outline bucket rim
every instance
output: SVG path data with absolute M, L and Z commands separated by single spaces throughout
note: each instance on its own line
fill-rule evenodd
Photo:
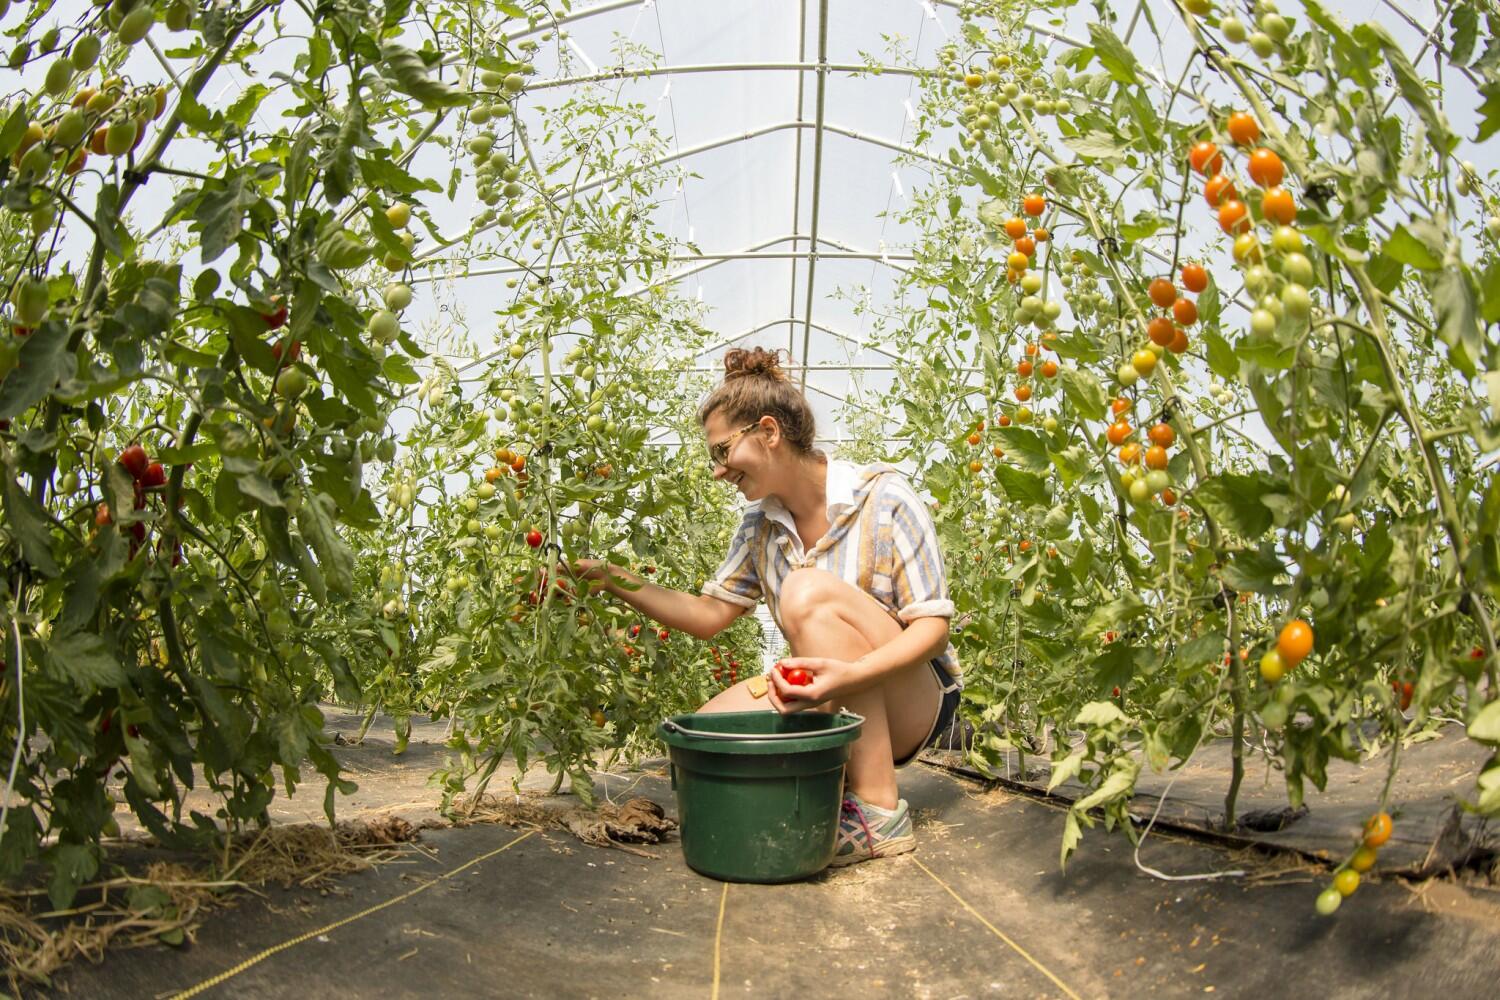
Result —
M 833 728 L 808 732 L 764 733 L 742 733 L 705 731 L 693 729 L 683 726 L 670 717 L 659 724 L 663 730 L 687 737 L 732 742 L 777 742 L 803 740 L 813 737 L 828 737 L 859 729 L 866 720 L 856 713 L 844 711 L 837 714 L 853 720 Z

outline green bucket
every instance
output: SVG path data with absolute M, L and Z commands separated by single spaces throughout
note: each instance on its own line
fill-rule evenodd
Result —
M 825 868 L 833 858 L 842 801 L 844 767 L 864 719 L 851 713 L 756 711 L 675 716 L 661 723 L 658 732 L 669 748 L 672 780 L 677 799 L 685 863 L 701 874 L 726 881 L 776 883 L 806 878 Z

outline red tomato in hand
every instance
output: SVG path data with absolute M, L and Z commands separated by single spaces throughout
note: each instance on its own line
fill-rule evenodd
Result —
M 806 686 L 812 684 L 812 674 L 804 668 L 796 667 L 789 668 L 783 663 L 778 663 L 777 667 L 788 684 L 795 686 Z

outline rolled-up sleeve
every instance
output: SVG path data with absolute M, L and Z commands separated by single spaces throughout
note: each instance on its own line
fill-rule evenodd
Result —
M 893 554 L 892 581 L 900 621 L 907 624 L 919 618 L 928 617 L 953 618 L 955 611 L 954 603 L 948 596 L 945 567 L 934 524 L 925 505 L 907 482 L 891 475 L 886 486 L 893 498 L 891 520 Z
M 733 538 L 730 549 L 713 579 L 702 587 L 702 594 L 745 608 L 754 608 L 763 596 L 762 584 L 753 558 L 757 519 L 748 515 L 742 521 Z

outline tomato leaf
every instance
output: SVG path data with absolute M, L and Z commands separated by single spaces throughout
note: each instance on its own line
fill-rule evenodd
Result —
M 1484 99 L 1479 109 L 1481 119 L 1474 142 L 1483 142 L 1500 129 L 1500 80 L 1486 82 L 1477 89 Z
M 1244 474 L 1224 473 L 1202 481 L 1191 495 L 1203 509 L 1223 527 L 1248 539 L 1258 537 L 1270 529 L 1272 522 L 1271 511 L 1260 501 L 1263 495 L 1278 488 L 1276 481 L 1264 474 Z
M 1398 224 L 1391 237 L 1384 245 L 1382 252 L 1391 259 L 1424 270 L 1436 270 L 1441 267 L 1442 257 L 1442 247 L 1440 242 L 1435 248 L 1428 241 L 1419 239 L 1403 224 Z M 1424 230 L 1424 234 L 1431 235 Z
M 1467 728 L 1469 738 L 1485 743 L 1500 744 L 1500 699 L 1493 699 L 1481 709 Z
M 1217 375 L 1231 381 L 1239 376 L 1240 360 L 1234 349 L 1216 332 L 1205 330 L 1202 335 L 1206 348 L 1206 360 L 1211 370 Z
M 1014 458 L 1021 467 L 1031 473 L 1044 472 L 1052 467 L 1052 461 L 1045 443 L 1040 435 L 1022 427 L 1013 427 L 995 428 L 995 433 L 1001 442 L 1008 458 Z
M 1252 552 L 1238 552 L 1232 555 L 1227 565 L 1223 567 L 1222 574 L 1224 581 L 1235 590 L 1241 592 L 1254 592 L 1269 595 L 1279 595 L 1287 589 L 1288 584 L 1277 583 L 1277 579 L 1287 574 L 1287 569 L 1275 552 L 1274 547 L 1267 544 Z
M 126 682 L 126 675 L 115 657 L 110 644 L 102 635 L 90 632 L 80 632 L 50 641 L 45 651 L 49 667 L 58 674 L 71 680 L 81 693 L 88 695 L 101 688 L 118 687 Z
M 316 554 L 330 592 L 346 598 L 352 592 L 354 561 L 352 550 L 336 530 L 333 519 L 334 502 L 325 494 L 319 493 L 307 498 L 297 511 L 297 524 L 301 533 Z
M 61 572 L 52 551 L 51 523 L 44 508 L 8 473 L 3 479 L 5 512 L 10 531 L 20 544 L 25 561 L 46 577 L 55 577 Z
M 1050 495 L 1045 482 L 1040 476 L 1004 465 L 999 465 L 995 470 L 995 476 L 1008 497 L 1017 503 L 1034 507 L 1047 506 L 1050 502 Z
M 45 850 L 43 855 L 51 870 L 48 886 L 49 900 L 55 910 L 64 910 L 70 906 L 80 886 L 94 876 L 98 869 L 98 846 L 93 844 L 57 843 Z
M 1135 619 L 1146 612 L 1146 605 L 1134 591 L 1126 591 L 1112 601 L 1095 608 L 1080 631 L 1079 636 L 1086 640 L 1097 639 L 1107 631 L 1116 630 L 1125 623 Z
M 1092 373 L 1082 368 L 1068 367 L 1061 372 L 1063 386 L 1066 397 L 1080 416 L 1084 419 L 1094 421 L 1103 419 L 1107 411 L 1108 397 L 1101 383 Z
M 1477 320 L 1477 307 L 1467 268 L 1460 266 L 1446 268 L 1438 274 L 1433 286 L 1434 309 L 1438 323 L 1438 336 L 1449 347 L 1451 361 L 1470 379 L 1476 374 L 1475 361 L 1483 356 L 1484 339 Z
M 1096 21 L 1090 24 L 1090 36 L 1096 58 L 1115 81 L 1125 84 L 1138 84 L 1140 79 L 1136 71 L 1137 61 L 1134 53 L 1106 26 Z
M 1374 22 L 1367 22 L 1354 28 L 1354 38 L 1367 48 L 1377 47 L 1383 50 L 1403 98 L 1424 122 L 1429 138 L 1440 159 L 1449 155 L 1457 140 L 1448 129 L 1446 119 L 1436 108 L 1419 74 L 1401 47 L 1384 26 Z
M 8 419 L 18 416 L 47 397 L 57 383 L 72 378 L 76 367 L 74 357 L 67 351 L 68 327 L 61 321 L 49 320 L 27 337 L 20 349 L 18 361 L 0 384 L 0 418 Z

